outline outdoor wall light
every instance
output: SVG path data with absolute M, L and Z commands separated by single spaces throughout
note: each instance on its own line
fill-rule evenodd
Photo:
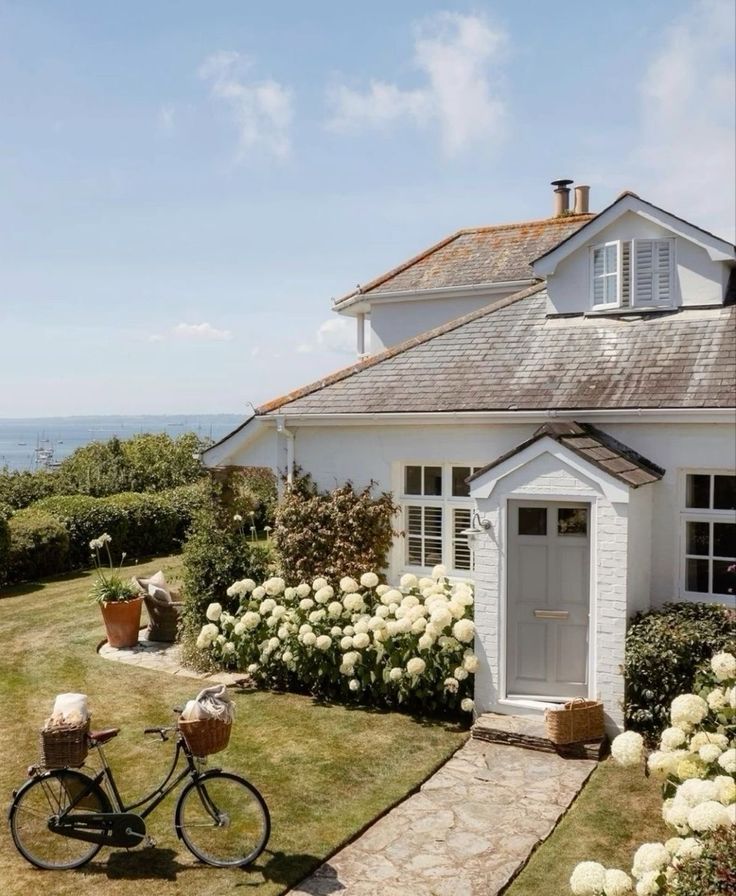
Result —
M 483 532 L 487 533 L 491 531 L 492 527 L 491 521 L 481 517 L 478 511 L 474 509 L 471 519 L 471 523 L 468 529 L 463 530 L 461 534 L 465 536 L 467 540 L 469 548 L 472 552 L 476 544 L 478 538 Z

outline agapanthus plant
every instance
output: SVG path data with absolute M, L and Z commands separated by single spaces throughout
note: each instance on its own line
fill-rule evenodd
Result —
M 89 543 L 95 567 L 96 580 L 91 590 L 91 596 L 98 603 L 108 603 L 129 601 L 138 595 L 138 590 L 131 581 L 123 579 L 121 572 L 126 553 L 121 554 L 120 565 L 116 568 L 113 561 L 109 546 L 112 540 L 110 534 L 104 533 Z M 103 566 L 101 555 L 103 548 L 107 555 L 108 563 L 107 568 Z

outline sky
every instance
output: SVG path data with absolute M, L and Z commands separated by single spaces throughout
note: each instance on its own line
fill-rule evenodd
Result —
M 461 227 L 542 218 L 552 213 L 552 180 L 566 176 L 591 185 L 591 209 L 601 210 L 626 188 L 728 239 L 734 237 L 734 4 L 729 0 L 665 0 L 478 2 L 277 2 L 163 0 L 119 3 L 0 0 L 0 417 L 88 414 L 239 413 L 354 360 L 354 324 L 331 313 L 331 301 Z

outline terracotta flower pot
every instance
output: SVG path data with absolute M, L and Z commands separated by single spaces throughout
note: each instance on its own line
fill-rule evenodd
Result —
M 125 648 L 135 646 L 138 642 L 143 596 L 126 601 L 114 602 L 103 602 L 100 606 L 106 630 L 108 643 L 113 648 Z

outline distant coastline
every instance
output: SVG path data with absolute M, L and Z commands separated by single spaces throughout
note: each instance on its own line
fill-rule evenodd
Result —
M 12 470 L 31 470 L 57 463 L 70 455 L 76 449 L 93 441 L 107 440 L 115 436 L 125 439 L 144 432 L 159 433 L 164 432 L 174 437 L 186 432 L 195 432 L 201 437 L 217 441 L 242 423 L 248 413 L 235 414 L 125 415 L 87 415 L 23 418 L 0 418 L 0 468 L 6 467 Z

